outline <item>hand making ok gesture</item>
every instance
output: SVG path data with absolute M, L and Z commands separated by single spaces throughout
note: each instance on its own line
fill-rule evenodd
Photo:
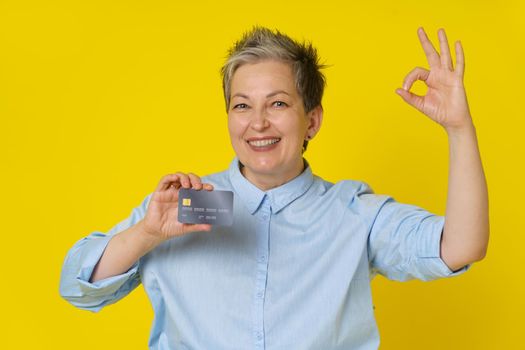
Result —
M 414 68 L 405 78 L 403 84 L 403 89 L 395 89 L 397 93 L 408 103 L 441 125 L 448 131 L 470 126 L 472 122 L 463 83 L 464 69 L 465 64 L 463 50 L 460 41 L 455 41 L 456 67 L 453 67 L 451 55 L 446 35 L 443 29 L 438 30 L 440 49 L 439 55 L 422 28 L 418 28 L 418 35 L 429 64 L 429 70 L 421 67 Z M 429 87 L 425 96 L 420 96 L 410 92 L 413 83 L 417 80 L 421 80 Z

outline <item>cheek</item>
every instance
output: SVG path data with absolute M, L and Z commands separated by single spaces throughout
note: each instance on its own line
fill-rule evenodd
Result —
M 242 136 L 246 127 L 240 120 L 235 118 L 229 117 L 228 120 L 228 128 L 230 135 L 230 136 L 235 143 L 236 139 Z
M 235 121 L 230 117 L 228 117 L 228 128 L 230 135 L 232 135 L 233 136 L 237 127 Z
M 298 122 L 297 120 L 293 121 L 292 119 L 284 119 L 275 124 L 276 129 L 280 131 L 280 133 L 286 136 L 290 139 L 294 139 L 301 140 L 301 143 L 305 135 L 307 126 L 305 122 Z

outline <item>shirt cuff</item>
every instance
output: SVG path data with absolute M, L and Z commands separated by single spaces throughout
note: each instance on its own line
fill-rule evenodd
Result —
M 440 248 L 445 219 L 443 216 L 431 216 L 426 218 L 424 223 L 429 228 L 428 233 L 420 235 L 417 247 L 418 258 L 424 266 L 431 279 L 442 277 L 450 277 L 459 275 L 467 271 L 472 265 L 468 264 L 458 270 L 452 271 L 446 264 L 441 257 Z
M 94 269 L 104 252 L 109 242 L 113 235 L 102 235 L 102 233 L 100 238 L 90 240 L 84 250 L 87 253 L 83 260 L 83 265 L 80 269 L 76 278 L 79 283 L 81 291 L 86 294 L 92 296 L 104 295 L 115 292 L 132 276 L 138 272 L 139 265 L 139 261 L 135 262 L 128 271 L 122 274 L 108 277 L 94 282 L 89 282 Z

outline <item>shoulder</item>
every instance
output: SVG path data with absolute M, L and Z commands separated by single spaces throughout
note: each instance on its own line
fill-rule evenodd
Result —
M 315 175 L 314 179 L 313 192 L 320 197 L 324 197 L 326 199 L 331 199 L 330 202 L 337 202 L 344 206 L 351 211 L 363 213 L 364 212 L 377 211 L 385 202 L 389 200 L 390 196 L 378 194 L 375 194 L 372 188 L 367 182 L 358 180 L 341 180 L 335 183 L 331 183 Z
M 204 182 L 209 183 L 213 185 L 215 190 L 231 190 L 232 188 L 231 181 L 230 183 L 229 173 L 228 169 L 222 171 L 205 175 L 201 177 L 201 181 Z

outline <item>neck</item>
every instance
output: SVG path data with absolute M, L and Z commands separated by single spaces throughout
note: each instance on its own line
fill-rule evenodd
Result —
M 240 169 L 242 175 L 259 189 L 265 191 L 278 187 L 290 181 L 301 174 L 305 168 L 305 163 L 302 157 L 295 167 L 290 171 L 284 174 L 255 174 L 248 171 L 246 169 L 241 162 Z

